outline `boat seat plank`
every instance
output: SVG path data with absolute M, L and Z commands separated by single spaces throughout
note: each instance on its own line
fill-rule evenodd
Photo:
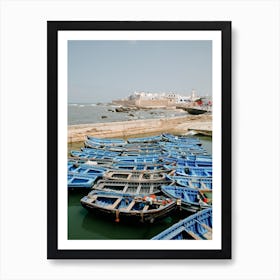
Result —
M 208 240 L 212 240 L 212 231 L 208 231 L 210 232 L 206 232 L 203 236 Z
M 188 231 L 186 232 L 196 240 L 201 240 L 201 238 L 192 231 Z
M 128 183 L 127 186 L 126 184 L 122 192 L 125 193 L 126 193 L 126 192 L 129 187 Z
M 195 221 L 208 231 L 211 232 L 212 232 L 212 228 L 207 225 L 206 224 L 201 222 L 198 220 Z
M 149 205 L 145 205 L 145 208 L 144 206 L 143 211 L 147 211 L 149 207 Z
M 204 182 L 200 182 L 202 188 L 204 189 L 208 189 L 205 183 Z
M 195 188 L 195 187 L 192 182 L 193 181 L 189 180 L 188 183 L 191 188 Z
M 164 239 L 169 240 L 170 240 L 185 230 L 185 227 L 184 226 L 180 226 L 180 227 L 173 231 L 167 235 L 166 235 Z
M 122 197 L 119 198 L 115 201 L 113 205 L 108 206 L 108 209 L 115 209 L 121 201 L 122 199 Z
M 137 186 L 136 194 L 139 194 L 142 186 L 141 185 L 140 183 L 138 187 Z
M 90 197 L 93 203 L 97 198 L 97 195 L 94 195 Z
M 128 206 L 129 207 L 125 208 L 125 210 L 130 211 L 135 204 L 135 203 L 134 199 Z
M 207 225 L 203 223 L 200 223 L 202 227 L 206 229 L 207 230 L 212 233 L 212 228 L 211 228 Z

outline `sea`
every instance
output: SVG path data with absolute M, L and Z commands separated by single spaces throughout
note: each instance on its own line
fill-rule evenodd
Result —
M 168 117 L 183 116 L 189 113 L 179 109 L 152 109 L 130 110 L 127 112 L 116 112 L 115 109 L 121 106 L 118 106 L 107 103 L 98 104 L 94 103 L 85 103 L 79 104 L 69 103 L 68 106 L 68 125 L 99 123 L 134 120 L 143 119 L 152 119 Z

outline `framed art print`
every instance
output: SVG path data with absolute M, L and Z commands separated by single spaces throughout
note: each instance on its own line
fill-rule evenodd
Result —
M 47 203 L 48 207 L 48 259 L 231 259 L 231 22 L 221 21 L 150 22 L 132 21 L 114 22 L 76 21 L 49 21 L 47 25 L 48 33 L 48 177 Z

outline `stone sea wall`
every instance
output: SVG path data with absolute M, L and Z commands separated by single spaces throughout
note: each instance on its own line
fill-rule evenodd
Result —
M 163 132 L 175 133 L 179 133 L 183 134 L 193 129 L 195 130 L 208 131 L 211 136 L 212 126 L 212 115 L 199 115 L 197 116 L 188 116 L 167 118 L 157 119 L 135 120 L 119 122 L 103 123 L 72 125 L 68 126 L 68 142 L 73 142 L 84 141 L 86 135 L 101 138 L 126 138 L 144 134 L 151 135 L 159 134 Z

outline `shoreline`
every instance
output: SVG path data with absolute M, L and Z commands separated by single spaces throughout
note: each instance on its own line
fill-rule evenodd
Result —
M 176 134 L 185 134 L 192 131 L 210 136 L 212 135 L 212 115 L 189 115 L 185 116 L 173 117 L 166 118 L 152 119 L 138 120 L 122 121 L 102 123 L 82 124 L 68 126 L 68 143 L 84 141 L 86 135 L 101 138 L 125 138 L 135 137 L 138 135 L 153 135 L 166 132 Z

